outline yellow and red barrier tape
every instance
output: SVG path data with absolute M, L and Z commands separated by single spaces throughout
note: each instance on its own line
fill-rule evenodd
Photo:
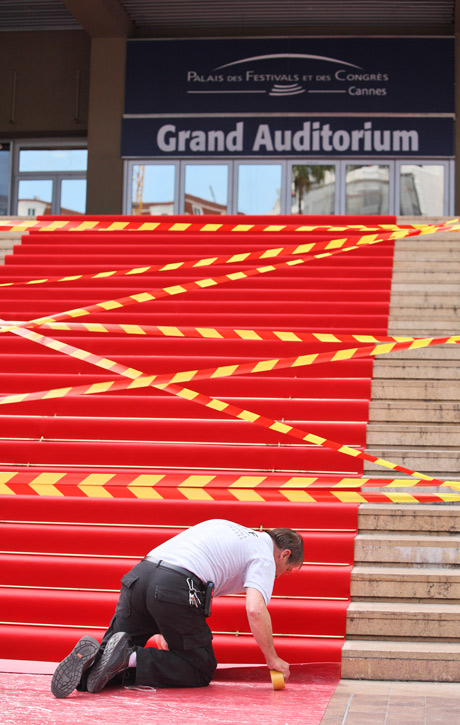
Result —
M 185 282 L 168 287 L 146 291 L 123 297 L 94 304 L 81 308 L 77 308 L 26 322 L 16 323 L 4 323 L 0 330 L 0 333 L 14 331 L 20 328 L 31 328 L 38 327 L 45 323 L 88 315 L 94 312 L 108 311 L 121 308 L 130 305 L 153 301 L 161 298 L 175 296 L 191 291 L 200 290 L 224 283 L 248 278 L 256 275 L 269 273 L 279 269 L 284 269 L 311 261 L 312 259 L 339 254 L 356 249 L 356 246 L 331 252 L 323 253 L 303 258 L 298 258 L 274 265 L 259 267 L 210 278 L 206 278 L 189 282 Z
M 356 342 L 361 343 L 399 343 L 414 342 L 413 348 L 444 344 L 456 344 L 460 342 L 460 335 L 456 335 L 439 338 L 430 338 L 407 336 L 387 336 L 363 334 L 346 334 L 311 332 L 282 331 L 259 329 L 204 328 L 169 326 L 155 326 L 132 324 L 55 322 L 42 323 L 39 327 L 56 331 L 103 333 L 119 333 L 131 335 L 149 335 L 181 338 L 249 340 L 254 341 L 303 342 L 338 343 Z M 28 323 L 18 322 L 18 325 L 24 325 Z M 10 329 L 12 323 L 6 323 Z M 3 327 L 0 323 L 0 332 Z
M 453 336 L 449 338 L 421 338 L 398 342 L 393 342 L 354 348 L 281 358 L 277 358 L 206 368 L 159 374 L 146 374 L 134 368 L 129 368 L 121 364 L 64 342 L 46 337 L 34 331 L 18 329 L 14 333 L 56 351 L 89 363 L 108 371 L 118 373 L 130 380 L 115 380 L 63 388 L 58 388 L 21 394 L 8 394 L 0 395 L 0 405 L 71 396 L 96 394 L 103 392 L 161 386 L 172 383 L 185 382 L 270 372 L 283 369 L 302 367 L 329 362 L 336 362 L 362 357 L 370 357 L 407 349 L 416 349 L 449 343 L 460 344 L 460 336 Z
M 393 224 L 377 224 L 367 225 L 363 224 L 347 225 L 277 224 L 219 223 L 199 223 L 194 220 L 190 222 L 164 221 L 160 222 L 124 220 L 126 221 L 85 220 L 61 218 L 57 220 L 38 219 L 34 220 L 25 220 L 5 219 L 0 221 L 0 231 L 41 231 L 50 232 L 57 231 L 90 232 L 97 231 L 178 232 L 202 232 L 206 233 L 229 232 L 266 232 L 270 233 L 283 232 L 312 232 L 333 233 L 344 230 L 369 231 L 383 230 L 416 229 L 425 228 L 432 225 L 420 224 L 422 225 L 410 224 L 401 225 Z
M 30 328 L 37 327 L 45 323 L 88 315 L 96 311 L 108 311 L 114 309 L 119 309 L 128 305 L 151 301 L 164 297 L 173 296 L 200 289 L 205 289 L 219 284 L 248 278 L 256 275 L 269 273 L 280 269 L 284 269 L 311 261 L 316 258 L 328 257 L 358 249 L 357 244 L 332 251 L 327 251 L 316 254 L 290 260 L 277 264 L 251 268 L 228 274 L 189 282 L 185 282 L 168 287 L 138 293 L 120 298 L 62 312 L 52 316 L 47 316 L 26 322 L 2 326 L 0 332 L 6 332 L 25 327 Z M 364 243 L 369 244 L 379 243 L 374 238 Z
M 378 464 L 431 482 L 436 485 L 446 485 L 445 482 L 426 476 L 357 450 L 323 438 L 277 421 L 272 420 L 251 412 L 209 397 L 186 388 L 180 388 L 174 383 L 161 384 L 151 382 L 150 384 L 180 397 L 188 399 L 240 419 L 248 420 L 316 445 L 324 446 L 355 457 L 360 457 Z M 114 300 L 84 308 L 61 313 L 53 318 L 43 318 L 25 323 L 17 324 L 3 327 L 2 331 L 11 331 L 21 335 L 20 327 L 33 327 L 38 326 L 44 322 L 53 322 L 67 316 L 71 317 L 83 314 L 88 314 L 96 309 L 111 309 L 129 304 L 155 299 L 160 295 L 153 296 L 149 293 L 143 293 L 139 295 L 134 295 L 118 300 Z M 106 369 L 112 369 L 120 374 L 130 378 L 138 376 L 146 377 L 139 371 L 127 368 L 122 372 L 120 364 L 78 349 L 74 348 L 72 352 L 59 348 L 63 352 L 81 358 Z M 259 268 L 231 275 L 225 275 L 217 279 L 221 281 L 249 276 L 255 274 L 273 270 L 282 267 L 291 266 L 296 263 L 302 263 L 312 258 L 328 256 L 357 248 L 357 244 L 351 247 L 338 249 L 332 252 L 314 255 L 305 259 L 296 259 L 277 265 L 271 265 L 267 268 Z M 449 225 L 438 225 L 434 227 L 425 227 L 415 233 L 431 233 Z M 173 287 L 175 294 L 188 291 L 190 283 Z M 202 280 L 190 284 L 194 285 L 205 282 L 200 287 L 218 283 L 217 280 Z M 375 238 L 371 240 L 360 238 L 359 242 L 368 244 L 377 243 Z M 263 366 L 274 361 L 262 361 L 262 366 L 257 370 L 272 369 Z M 18 396 L 5 396 L 2 401 L 8 399 L 15 398 L 14 402 L 18 402 Z M 171 294 L 171 288 L 165 288 L 159 293 Z M 175 381 L 180 374 L 182 381 L 187 373 L 181 373 L 174 376 Z M 409 236 L 405 231 L 397 232 L 397 236 Z M 451 222 L 450 230 L 460 230 L 460 225 L 454 227 Z M 346 359 L 343 354 L 348 351 L 340 351 L 341 356 L 335 359 Z M 57 391 L 46 391 L 48 397 L 59 397 L 49 394 Z M 22 330 L 23 336 L 29 337 L 30 332 Z M 358 350 L 351 350 L 351 354 L 358 354 Z M 93 359 L 99 357 L 98 363 Z M 129 385 L 133 387 L 133 379 Z M 392 350 L 397 343 L 393 343 Z M 57 341 L 51 341 L 54 345 Z M 429 344 L 432 344 L 432 337 Z M 365 354 L 372 354 L 370 351 Z M 136 383 L 141 381 L 136 379 Z M 101 392 L 101 388 L 96 392 Z M 87 390 L 85 394 L 90 394 Z
M 454 220 L 450 222 L 437 225 L 425 226 L 418 228 L 404 229 L 382 234 L 366 234 L 358 238 L 354 236 L 315 242 L 311 242 L 250 252 L 242 252 L 236 254 L 191 260 L 174 262 L 166 264 L 146 266 L 127 269 L 106 271 L 84 275 L 82 274 L 43 278 L 25 281 L 0 283 L 0 287 L 8 287 L 22 285 L 37 285 L 52 282 L 67 282 L 86 279 L 97 279 L 121 276 L 130 276 L 156 272 L 168 272 L 181 270 L 189 268 L 200 268 L 214 265 L 237 264 L 258 259 L 265 260 L 283 256 L 308 255 L 317 258 L 324 256 L 319 254 L 309 255 L 310 252 L 322 250 L 329 252 L 333 250 L 349 251 L 367 245 L 423 234 L 430 234 L 440 231 L 460 231 L 460 225 Z M 350 247 L 344 247 L 351 242 L 356 242 Z
M 13 495 L 62 496 L 109 498 L 133 498 L 151 500 L 174 499 L 178 500 L 259 502 L 278 501 L 297 503 L 333 502 L 344 503 L 384 502 L 391 503 L 447 503 L 460 501 L 460 493 L 415 493 L 383 491 L 375 493 L 356 490 L 362 486 L 383 488 L 414 483 L 405 479 L 339 479 L 334 483 L 331 478 L 321 478 L 301 476 L 262 476 L 218 474 L 156 473 L 143 474 L 117 473 L 88 473 L 76 471 L 29 471 L 0 470 L 0 495 Z
M 178 397 L 186 399 L 238 419 L 248 421 L 283 434 L 288 435 L 304 442 L 323 447 L 354 457 L 425 480 L 431 481 L 433 485 L 444 486 L 445 482 L 342 444 L 256 413 L 177 385 L 177 381 L 196 379 L 198 371 L 186 371 L 167 376 L 167 381 L 162 383 L 159 376 L 148 376 L 137 370 L 111 360 L 80 349 L 63 342 L 48 338 L 32 330 L 16 329 L 14 333 L 62 353 L 88 362 L 104 369 L 110 370 L 130 379 L 127 389 L 151 386 L 168 392 Z M 0 397 L 0 404 L 16 403 L 40 399 L 63 397 L 70 394 L 76 395 L 76 388 L 65 388 L 39 393 L 17 394 Z M 214 368 L 212 376 L 206 370 L 206 377 L 224 377 L 230 374 L 237 374 L 237 370 L 249 372 L 246 368 L 249 364 L 243 364 Z M 80 394 L 95 394 L 118 388 L 116 380 L 83 386 L 86 390 Z M 274 369 L 279 359 L 251 364 L 251 372 L 261 372 Z M 297 365 L 306 364 L 317 356 L 306 355 L 295 358 Z M 348 359 L 343 357 L 343 351 L 335 352 L 335 359 Z M 393 345 L 403 345 L 406 343 L 395 343 Z

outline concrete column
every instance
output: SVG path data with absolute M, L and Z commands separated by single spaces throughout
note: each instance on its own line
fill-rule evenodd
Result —
M 121 131 L 124 97 L 126 38 L 122 37 L 91 38 L 91 56 L 88 133 L 87 214 L 120 214 L 122 210 L 123 182 L 123 166 L 120 154 Z
M 459 50 L 460 46 L 460 0 L 455 0 L 455 41 L 456 45 L 455 64 L 455 110 L 456 114 L 455 129 L 455 143 L 454 147 L 455 161 L 455 171 L 454 175 L 455 191 L 455 196 L 454 213 L 456 216 L 460 215 L 460 125 L 460 54 Z

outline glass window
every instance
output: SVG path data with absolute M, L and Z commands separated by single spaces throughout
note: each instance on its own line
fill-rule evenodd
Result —
M 335 214 L 335 197 L 336 179 L 335 166 L 298 164 L 292 167 L 291 188 L 291 214 Z
M 86 179 L 63 179 L 61 183 L 61 203 L 60 214 L 84 214 L 86 209 Z
M 9 144 L 0 144 L 0 216 L 4 216 L 8 214 L 9 183 L 10 152 Z
M 428 216 L 442 216 L 444 212 L 445 177 L 443 165 L 427 164 L 405 164 L 400 166 L 400 214 L 411 216 L 423 215 Z
M 54 149 L 21 149 L 19 153 L 19 172 L 41 172 L 70 171 L 86 171 L 87 167 L 87 149 L 67 149 L 63 148 L 59 149 Z
M 346 214 L 389 214 L 389 192 L 390 170 L 389 166 L 368 164 L 369 165 L 346 165 Z
M 176 169 L 174 165 L 148 165 L 136 164 L 133 166 L 132 189 L 132 193 L 131 214 L 166 215 L 174 213 L 175 182 L 175 171 Z
M 187 214 L 226 214 L 228 203 L 228 165 L 202 165 L 188 164 L 185 168 L 185 201 L 184 212 Z
M 282 178 L 282 165 L 258 164 L 239 164 L 238 172 L 237 214 L 279 214 L 281 210 L 280 205 L 280 197 Z
M 53 191 L 53 180 L 19 180 L 17 216 L 33 216 L 51 214 L 51 207 Z

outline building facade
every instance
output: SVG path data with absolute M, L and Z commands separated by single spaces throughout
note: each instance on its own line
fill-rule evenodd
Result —
M 0 215 L 32 216 L 49 213 L 202 214 L 392 214 L 414 216 L 446 216 L 458 214 L 456 116 L 459 92 L 456 88 L 456 0 L 441 0 L 430 16 L 423 0 L 399 3 L 399 15 L 390 2 L 341 3 L 343 14 L 330 20 L 338 5 L 330 0 L 320 3 L 267 3 L 267 18 L 257 17 L 257 3 L 245 2 L 246 23 L 238 30 L 225 11 L 232 3 L 225 2 L 204 5 L 178 0 L 183 12 L 175 21 L 165 14 L 165 2 L 148 3 L 151 15 L 141 16 L 131 0 L 54 1 L 55 28 L 30 5 L 30 28 L 0 13 L 0 95 L 4 100 L 0 107 Z

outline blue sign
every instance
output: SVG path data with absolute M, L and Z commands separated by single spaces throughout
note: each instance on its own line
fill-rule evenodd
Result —
M 247 113 L 306 114 L 331 113 L 418 113 L 453 114 L 455 110 L 454 87 L 454 38 L 340 38 L 331 38 L 238 39 L 164 40 L 128 40 L 127 45 L 125 115 L 224 113 L 237 115 Z
M 122 130 L 122 156 L 126 158 L 160 157 L 183 158 L 248 156 L 269 157 L 296 157 L 308 155 L 308 157 L 347 156 L 369 157 L 390 156 L 448 157 L 454 155 L 454 122 L 452 118 L 394 117 L 341 117 L 244 117 L 228 117 L 124 118 Z

